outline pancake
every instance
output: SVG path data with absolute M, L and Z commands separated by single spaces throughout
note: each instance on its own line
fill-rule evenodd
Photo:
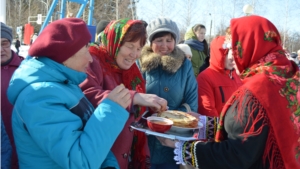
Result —
M 184 112 L 180 111 L 173 110 L 169 110 L 167 111 L 161 112 L 156 116 L 161 117 L 163 117 L 169 119 L 173 121 L 173 126 L 181 127 L 186 128 L 197 128 L 198 126 L 198 119 L 195 117 Z

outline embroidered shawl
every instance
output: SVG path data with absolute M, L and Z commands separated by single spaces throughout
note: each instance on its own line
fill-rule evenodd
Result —
M 299 122 L 300 108 L 297 98 L 297 92 L 299 96 L 299 71 L 297 66 L 286 58 L 283 51 L 279 32 L 273 24 L 265 18 L 257 16 L 249 16 L 231 20 L 232 46 L 234 57 L 244 83 L 232 96 L 223 108 L 220 118 L 218 129 L 215 140 L 218 142 L 224 140 L 224 118 L 226 113 L 228 109 L 234 102 L 238 102 L 237 108 L 239 109 L 236 120 L 240 121 L 243 116 L 243 108 L 250 106 L 249 101 L 255 97 L 259 103 L 252 103 L 252 111 L 249 116 L 244 132 L 241 136 L 246 140 L 248 136 L 260 134 L 264 126 L 268 126 L 269 130 L 263 157 L 264 162 L 268 161 L 270 168 L 282 169 L 287 168 L 300 168 L 300 143 L 299 130 L 300 124 Z M 242 100 L 246 93 L 251 93 L 249 100 L 243 103 L 238 101 Z M 253 127 L 262 119 L 266 119 L 260 127 Z M 254 119 L 253 112 L 256 109 L 260 110 Z M 258 85 L 257 82 L 263 82 Z

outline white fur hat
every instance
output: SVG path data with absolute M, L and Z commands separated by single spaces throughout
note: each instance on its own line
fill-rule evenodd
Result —
M 193 56 L 192 55 L 192 53 L 190 47 L 186 44 L 178 44 L 177 47 L 178 47 L 187 55 Z

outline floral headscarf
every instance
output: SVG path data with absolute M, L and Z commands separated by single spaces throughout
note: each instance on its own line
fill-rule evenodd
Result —
M 129 28 L 134 24 L 139 23 L 143 24 L 141 21 L 137 20 L 121 19 L 123 20 L 112 21 L 109 23 L 103 32 L 102 37 L 102 44 L 100 47 L 96 46 L 92 46 L 90 49 L 90 54 L 97 56 L 102 63 L 106 70 L 105 73 L 116 72 L 122 74 L 122 82 L 125 86 L 127 88 L 131 90 L 135 90 L 141 93 L 145 93 L 145 83 L 139 70 L 135 63 L 127 70 L 123 70 L 118 67 L 116 62 L 116 58 L 124 37 Z M 143 112 L 138 113 L 140 114 L 136 114 L 137 118 Z
M 137 20 L 122 19 L 122 20 L 111 21 L 106 27 L 103 33 L 101 38 L 102 42 L 101 46 L 91 46 L 89 50 L 91 54 L 97 57 L 101 61 L 101 66 L 105 69 L 104 73 L 109 75 L 113 73 L 112 72 L 116 73 L 121 74 L 122 79 L 122 83 L 130 90 L 134 90 L 139 93 L 145 93 L 145 82 L 141 75 L 140 71 L 135 63 L 127 70 L 123 70 L 117 66 L 116 59 L 124 37 L 127 32 L 132 25 L 138 23 L 143 24 L 141 21 Z M 141 132 L 135 131 L 134 136 L 134 141 L 132 149 L 132 153 L 133 157 L 130 166 L 134 168 L 139 168 L 144 169 L 148 168 L 149 156 L 145 150 L 146 138 L 145 134 Z M 145 112 L 146 108 L 145 107 L 137 106 L 134 113 L 136 119 L 139 119 L 141 115 Z
M 142 23 L 141 21 L 137 20 L 122 19 L 122 20 L 113 21 L 109 23 L 103 32 L 102 37 L 101 35 L 102 43 L 103 47 L 107 50 L 110 55 L 116 57 L 118 54 L 118 52 L 125 34 L 130 27 L 132 25 L 136 23 Z
M 268 126 L 269 130 L 263 157 L 264 162 L 268 161 L 270 168 L 282 169 L 287 168 L 300 168 L 300 147 L 299 126 L 300 107 L 297 98 L 297 93 L 299 93 L 299 82 L 300 78 L 298 67 L 292 62 L 287 59 L 282 48 L 281 43 L 280 34 L 274 25 L 268 20 L 262 17 L 256 16 L 249 16 L 231 20 L 232 49 L 235 61 L 238 68 L 241 73 L 241 78 L 244 79 L 244 85 L 239 88 L 232 96 L 223 108 L 220 118 L 220 122 L 216 136 L 216 141 L 222 141 L 224 138 L 224 118 L 230 106 L 235 102 L 237 102 L 238 113 L 236 118 L 239 122 L 243 118 L 245 107 L 254 109 L 251 111 L 259 110 L 255 118 L 253 112 L 249 112 L 249 119 L 246 125 L 244 132 L 241 136 L 246 140 L 249 136 L 260 134 L 264 126 Z M 267 119 L 256 130 L 257 124 L 262 118 Z M 247 101 L 242 101 L 247 95 Z M 251 106 L 249 100 L 253 100 Z

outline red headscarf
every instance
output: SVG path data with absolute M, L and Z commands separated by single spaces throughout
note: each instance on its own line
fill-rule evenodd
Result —
M 116 58 L 124 37 L 131 26 L 135 24 L 143 24 L 140 20 L 135 20 L 121 19 L 123 20 L 112 21 L 107 25 L 101 37 L 102 43 L 101 47 L 95 46 L 91 46 L 89 50 L 91 54 L 95 56 L 100 60 L 101 66 L 103 66 L 104 73 L 108 74 L 112 74 L 112 72 L 121 74 L 122 79 L 122 83 L 130 90 L 134 90 L 140 93 L 145 93 L 145 82 L 141 75 L 140 71 L 135 63 L 127 70 L 120 69 L 116 62 Z M 146 138 L 145 134 L 141 132 L 135 131 L 134 136 L 134 141 L 132 149 L 135 151 L 131 152 L 134 154 L 131 164 L 133 168 L 140 168 L 142 169 L 147 168 L 146 163 L 147 159 L 146 159 L 148 155 L 146 154 L 145 147 L 147 147 L 146 142 Z M 137 110 L 135 114 L 137 121 L 145 111 L 145 107 L 138 106 Z M 110 76 L 113 78 L 115 76 Z
M 107 74 L 112 72 L 116 72 L 122 74 L 122 82 L 127 89 L 134 90 L 140 93 L 145 93 L 145 82 L 136 64 L 135 63 L 127 70 L 120 69 L 117 64 L 115 59 L 121 46 L 122 41 L 126 33 L 130 27 L 134 24 L 138 23 L 142 24 L 142 22 L 138 20 L 132 20 L 124 19 L 110 22 L 105 29 L 101 39 L 102 39 L 102 43 L 101 47 L 95 46 L 90 46 L 90 53 L 98 58 L 105 68 Z M 139 114 L 140 116 L 143 112 L 141 110 Z
M 236 120 L 240 121 L 243 116 L 245 107 L 250 106 L 248 101 L 256 98 L 258 102 L 253 102 L 252 109 L 259 109 L 256 119 L 253 116 L 253 112 L 249 112 L 249 119 L 246 125 L 244 132 L 241 136 L 246 140 L 248 136 L 260 134 L 263 127 L 268 125 L 269 131 L 263 157 L 264 162 L 268 161 L 271 168 L 281 169 L 288 168 L 300 168 L 300 149 L 299 124 L 300 107 L 296 96 L 297 96 L 300 77 L 298 67 L 293 63 L 287 59 L 282 48 L 281 43 L 280 35 L 275 26 L 265 18 L 257 16 L 249 16 L 231 20 L 232 47 L 235 60 L 238 68 L 244 81 L 244 85 L 239 88 L 228 101 L 224 107 L 221 114 L 220 121 L 216 137 L 216 141 L 222 141 L 224 138 L 224 118 L 228 109 L 234 102 L 238 101 L 238 114 Z M 254 127 L 262 118 L 267 119 L 258 129 Z M 246 102 L 241 103 L 246 93 L 251 93 Z

